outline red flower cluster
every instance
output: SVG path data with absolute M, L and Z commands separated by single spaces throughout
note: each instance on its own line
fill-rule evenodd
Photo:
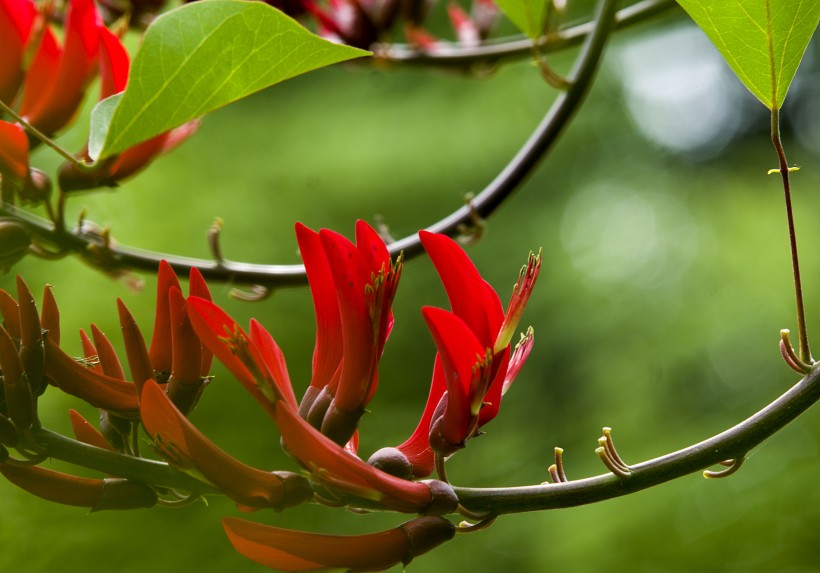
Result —
M 105 27 L 92 0 L 68 0 L 64 16 L 64 39 L 62 46 L 48 22 L 48 3 L 42 12 L 32 0 L 0 0 L 0 50 L 3 54 L 0 64 L 0 99 L 40 132 L 51 137 L 69 124 L 75 116 L 91 81 L 99 74 L 102 80 L 101 99 L 122 91 L 127 81 L 129 63 L 128 56 L 118 37 Z M 91 173 L 81 173 L 67 163 L 59 180 L 65 190 L 86 189 L 102 185 L 113 185 L 143 168 L 157 156 L 171 148 L 193 132 L 197 124 L 189 124 L 125 151 L 119 156 L 103 163 Z M 29 168 L 29 140 L 20 124 L 0 120 L 0 170 L 4 189 L 13 189 L 25 199 L 40 200 L 47 193 L 48 183 L 43 174 Z
M 361 221 L 357 223 L 355 243 L 327 229 L 316 232 L 298 223 L 296 234 L 312 292 L 317 321 L 312 380 L 299 404 L 292 388 L 285 357 L 272 336 L 254 319 L 246 331 L 212 301 L 199 272 L 191 273 L 189 298 L 184 297 L 175 273 L 167 263 L 160 265 L 154 332 L 149 346 L 122 301 L 118 302 L 130 380 L 105 335 L 92 323 L 90 337 L 81 331 L 85 359 L 75 361 L 61 350 L 57 307 L 47 289 L 41 317 L 23 280 L 18 281 L 17 300 L 0 290 L 0 365 L 3 375 L 3 400 L 0 404 L 0 454 L 16 445 L 20 432 L 36 426 L 36 396 L 51 384 L 101 409 L 101 433 L 73 410 L 71 420 L 77 439 L 98 447 L 138 456 L 132 445 L 135 423 L 141 422 L 158 453 L 170 464 L 223 492 L 243 510 L 282 509 L 311 500 L 333 505 L 392 510 L 421 516 L 391 530 L 368 535 L 340 537 L 285 530 L 229 518 L 222 523 L 235 549 L 259 563 L 287 571 L 317 570 L 332 567 L 353 571 L 375 571 L 408 561 L 452 537 L 456 528 L 442 516 L 457 510 L 458 500 L 453 488 L 443 480 L 413 481 L 430 475 L 434 466 L 459 449 L 498 413 L 499 402 L 529 354 L 533 337 L 530 330 L 513 352 L 510 342 L 540 268 L 540 256 L 532 256 L 521 274 L 505 314 L 495 291 L 482 278 L 459 245 L 445 236 L 422 232 L 421 239 L 441 277 L 453 311 L 428 307 L 421 310 L 438 349 L 429 399 L 417 431 L 403 445 L 378 451 L 367 464 L 356 453 L 358 420 L 377 389 L 378 364 L 393 323 L 392 306 L 402 268 L 401 257 L 393 262 L 383 241 L 371 227 Z M 268 413 L 280 431 L 282 445 L 306 472 L 266 471 L 244 464 L 216 446 L 187 418 L 208 382 L 212 356 L 216 356 Z M 55 501 L 99 509 L 125 508 L 156 503 L 156 491 L 122 479 L 90 480 L 35 467 L 25 468 L 0 460 L 0 473 L 22 488 Z

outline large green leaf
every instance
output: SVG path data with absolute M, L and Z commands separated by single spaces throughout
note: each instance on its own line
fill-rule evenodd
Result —
M 539 38 L 544 32 L 547 4 L 553 0 L 495 0 L 498 7 L 513 24 L 529 37 L 533 39 Z
M 780 109 L 810 39 L 820 21 L 820 0 L 678 0 L 678 2 L 709 37 L 747 88 L 770 109 Z
M 89 151 L 94 160 L 114 155 L 134 145 L 273 84 L 317 68 L 369 54 L 365 51 L 329 42 L 314 35 L 290 18 L 265 3 L 234 0 L 207 0 L 188 4 L 162 15 L 147 30 L 131 69 L 127 86 L 121 97 L 100 102 L 92 113 L 92 130 Z

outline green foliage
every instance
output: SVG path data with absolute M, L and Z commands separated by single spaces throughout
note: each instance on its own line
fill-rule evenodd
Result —
M 500 9 L 511 22 L 530 38 L 534 40 L 543 35 L 548 3 L 552 0 L 498 0 L 496 3 Z
M 782 105 L 789 87 L 810 39 L 820 20 L 820 0 L 677 0 L 707 35 L 746 87 L 769 109 L 779 109 Z
M 265 4 L 227 0 L 211 0 L 186 5 L 161 16 L 149 27 L 133 64 L 126 89 L 122 94 L 100 102 L 93 112 L 89 155 L 94 159 L 109 157 L 134 145 L 276 83 L 318 68 L 369 54 L 361 50 L 328 42 L 312 34 L 289 17 Z

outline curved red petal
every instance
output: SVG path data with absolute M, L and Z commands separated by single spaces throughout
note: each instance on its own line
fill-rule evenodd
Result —
M 104 375 L 120 380 L 126 380 L 125 374 L 119 359 L 113 346 L 110 341 L 102 331 L 92 322 L 91 329 L 93 338 L 102 372 Z
M 307 571 L 330 568 L 341 568 L 346 571 L 380 571 L 405 560 L 411 552 L 410 540 L 405 530 L 400 527 L 372 534 L 343 536 L 311 533 L 262 525 L 234 518 L 224 518 L 223 526 L 233 546 L 239 553 L 260 564 L 283 571 Z
M 312 427 L 281 400 L 275 404 L 275 419 L 285 445 L 289 452 L 307 469 L 312 472 L 315 479 L 322 481 L 334 488 L 355 496 L 377 501 L 388 508 L 406 512 L 418 512 L 427 507 L 432 499 L 432 493 L 426 484 L 403 480 L 380 471 L 347 452 L 341 447 Z
M 100 31 L 100 56 L 99 67 L 101 83 L 100 100 L 123 91 L 127 82 L 130 64 L 128 52 L 118 37 L 102 25 Z
M 106 450 L 113 451 L 112 447 L 102 434 L 94 427 L 76 410 L 70 409 L 69 414 L 72 427 L 76 439 L 84 443 Z
M 230 456 L 207 438 L 175 407 L 159 385 L 151 381 L 144 386 L 141 403 L 142 423 L 159 450 L 174 464 L 184 469 L 193 468 L 237 503 L 254 508 L 266 507 L 281 508 L 287 493 L 282 478 L 276 474 L 251 467 Z
M 291 383 L 284 354 L 268 331 L 255 319 L 251 319 L 249 336 L 252 344 L 258 349 L 271 380 L 275 384 L 286 401 L 294 408 L 298 406 Z
M 148 352 L 153 370 L 161 372 L 170 372 L 172 365 L 172 340 L 169 295 L 170 289 L 175 288 L 181 292 L 181 287 L 176 274 L 173 269 L 167 261 L 163 260 L 159 263 L 157 279 L 158 280 L 154 326 L 150 346 Z
M 189 296 L 193 296 L 204 299 L 208 301 L 212 301 L 212 296 L 205 280 L 201 273 L 196 267 L 192 267 L 189 274 Z M 202 344 L 201 351 L 200 376 L 206 376 L 210 373 L 213 357 L 213 353 Z
M 316 339 L 313 357 L 313 370 L 310 387 L 322 388 L 328 384 L 342 360 L 343 342 L 342 325 L 339 304 L 330 267 L 318 234 L 300 223 L 296 223 L 295 229 L 300 252 L 305 267 L 314 306 L 317 326 Z
M 0 0 L 0 36 L 3 40 L 3 56 L 0 60 L 0 100 L 12 106 L 23 77 L 23 60 L 26 44 L 28 40 L 35 20 L 36 10 L 34 3 L 29 0 Z
M 231 373 L 264 408 L 270 415 L 274 415 L 273 403 L 277 398 L 274 393 L 275 386 L 268 389 L 272 392 L 266 395 L 260 388 L 264 381 L 260 378 L 257 384 L 257 379 L 236 352 L 242 350 L 259 371 L 264 367 L 264 363 L 247 335 L 231 317 L 215 304 L 199 297 L 191 296 L 186 300 L 186 305 L 192 325 L 202 344 L 220 360 Z M 241 350 L 236 345 L 242 345 Z
M 341 410 L 352 413 L 364 407 L 373 379 L 378 357 L 373 325 L 367 303 L 365 289 L 370 283 L 370 272 L 359 250 L 348 239 L 334 232 L 324 229 L 319 234 L 331 269 L 339 303 L 343 332 L 343 359 L 341 376 L 335 396 L 336 405 Z
M 473 415 L 470 407 L 476 399 L 480 400 L 484 396 L 476 397 L 472 383 L 474 367 L 485 354 L 485 349 L 466 322 L 452 312 L 433 307 L 423 307 L 422 313 L 437 347 L 447 382 L 448 399 L 443 428 L 446 438 L 453 444 L 459 444 L 468 438 L 473 424 Z
M 132 378 L 138 395 L 140 394 L 143 384 L 149 380 L 155 380 L 154 372 L 144 338 L 134 318 L 122 300 L 118 298 L 117 302 L 120 322 L 127 359 Z
M 492 347 L 503 320 L 503 310 L 500 299 L 495 291 L 481 276 L 465 252 L 455 241 L 444 235 L 420 231 L 419 235 L 422 243 L 437 271 L 446 290 L 453 312 L 468 324 L 478 338 L 485 347 Z

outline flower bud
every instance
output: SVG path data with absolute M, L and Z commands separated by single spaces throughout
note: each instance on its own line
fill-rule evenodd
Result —
M 28 180 L 22 185 L 18 191 L 18 195 L 22 201 L 34 204 L 39 204 L 46 200 L 51 196 L 52 188 L 51 180 L 47 174 L 40 170 L 35 168 L 30 168 Z
M 384 447 L 375 452 L 367 461 L 367 463 L 388 474 L 404 479 L 410 480 L 413 476 L 413 466 L 409 460 L 398 448 L 392 447 Z
M 0 272 L 5 273 L 25 255 L 31 243 L 31 238 L 25 227 L 17 221 L 7 218 L 0 218 Z

